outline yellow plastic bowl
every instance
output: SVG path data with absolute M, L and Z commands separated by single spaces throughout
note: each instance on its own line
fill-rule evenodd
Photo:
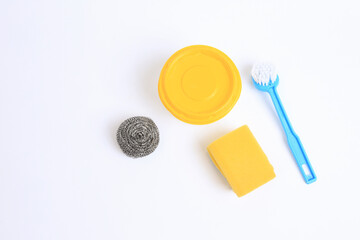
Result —
M 229 57 L 219 50 L 212 47 L 201 45 L 193 45 L 180 50 L 171 56 L 165 64 L 161 72 L 158 87 L 159 95 L 162 102 L 167 109 L 177 118 L 182 121 L 192 124 L 208 124 L 217 121 L 226 115 L 233 108 L 239 97 L 241 92 L 241 79 L 238 71 L 235 65 Z

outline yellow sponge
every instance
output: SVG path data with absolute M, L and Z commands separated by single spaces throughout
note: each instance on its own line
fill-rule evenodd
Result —
M 207 148 L 211 158 L 216 166 L 227 180 L 235 193 L 240 197 L 250 192 L 274 178 L 275 174 L 272 166 L 248 127 L 245 125 L 229 133 L 210 144 Z

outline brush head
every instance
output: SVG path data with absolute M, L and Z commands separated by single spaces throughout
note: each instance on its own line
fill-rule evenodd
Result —
M 270 64 L 264 63 L 258 63 L 253 66 L 252 71 L 252 78 L 255 85 L 257 89 L 264 91 L 269 91 L 269 89 L 278 85 L 279 80 L 275 66 Z

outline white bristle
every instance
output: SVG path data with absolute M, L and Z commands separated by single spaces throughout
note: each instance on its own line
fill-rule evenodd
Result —
M 254 65 L 252 69 L 252 76 L 255 82 L 261 85 L 267 85 L 271 82 L 275 82 L 275 81 L 277 77 L 277 72 L 275 66 L 270 64 L 264 63 L 258 63 Z

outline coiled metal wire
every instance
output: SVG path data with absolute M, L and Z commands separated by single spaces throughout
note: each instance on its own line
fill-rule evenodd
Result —
M 126 120 L 122 123 L 118 129 L 117 134 L 117 140 L 120 147 L 125 154 L 130 157 L 137 158 L 146 156 L 152 153 L 157 147 L 159 143 L 159 131 L 156 125 L 150 118 L 139 116 L 135 117 L 132 117 Z

